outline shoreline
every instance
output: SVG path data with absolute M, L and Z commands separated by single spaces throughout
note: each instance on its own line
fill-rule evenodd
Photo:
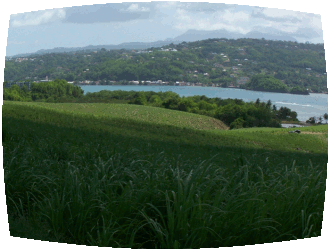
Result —
M 193 85 L 195 86 L 189 85 L 131 85 L 115 84 L 107 85 L 109 84 L 102 85 L 98 85 L 92 84 L 94 85 L 86 84 L 85 84 L 74 85 L 76 86 L 139 86 L 144 87 L 144 86 L 148 87 L 155 86 L 159 87 L 162 86 L 181 87 L 208 87 L 221 88 L 228 89 L 226 88 L 235 89 L 239 89 L 244 90 L 257 92 L 274 93 L 284 94 L 299 95 L 304 96 L 312 94 L 324 94 L 328 95 L 328 93 L 317 93 L 313 92 L 306 94 L 298 94 L 283 92 L 264 91 L 247 89 L 242 88 L 238 87 L 228 87 L 210 86 L 199 86 Z

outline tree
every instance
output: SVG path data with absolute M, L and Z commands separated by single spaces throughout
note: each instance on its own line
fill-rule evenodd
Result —
M 328 114 L 326 112 L 323 116 L 323 117 L 326 121 L 326 124 L 328 119 Z
M 230 124 L 230 129 L 236 129 L 243 128 L 245 122 L 242 118 L 238 118 Z
M 188 98 L 185 98 L 185 97 L 179 102 L 178 106 L 178 110 L 183 111 L 190 112 L 192 108 L 198 107 L 197 106 L 197 105 L 192 99 Z
M 162 102 L 161 98 L 157 95 L 152 95 L 149 100 L 150 103 L 156 106 L 160 106 L 162 103 Z
M 133 103 L 136 104 L 141 105 L 145 105 L 147 104 L 147 100 L 145 94 L 143 92 L 139 92 L 138 95 L 138 96 L 134 101 Z
M 306 123 L 315 124 L 316 122 L 316 117 L 310 117 L 306 122 Z
M 276 112 L 277 110 L 277 108 L 274 104 L 272 108 L 273 110 L 274 111 Z
M 289 108 L 285 107 L 281 107 L 278 111 L 278 115 L 277 113 L 279 119 L 287 120 L 285 119 L 290 118 L 291 114 L 291 110 Z

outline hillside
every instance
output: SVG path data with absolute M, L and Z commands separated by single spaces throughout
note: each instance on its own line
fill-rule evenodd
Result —
M 59 111 L 93 115 L 97 117 L 105 117 L 115 119 L 133 120 L 137 122 L 141 122 L 163 125 L 172 126 L 189 129 L 207 130 L 216 129 L 227 130 L 228 128 L 224 123 L 217 119 L 211 117 L 179 111 L 147 106 L 123 104 L 90 103 L 53 103 L 31 102 L 9 102 L 18 105 L 37 107 L 41 107 L 53 110 Z
M 92 84 L 130 84 L 129 81 L 136 81 L 142 84 L 150 84 L 146 81 L 159 81 L 173 84 L 180 82 L 198 83 L 223 87 L 234 86 L 245 88 L 245 85 L 253 75 L 262 74 L 272 76 L 286 85 L 288 93 L 295 87 L 294 94 L 299 89 L 308 89 L 312 92 L 327 92 L 325 53 L 323 44 L 314 44 L 276 41 L 261 39 L 239 39 L 235 40 L 221 39 L 209 39 L 195 42 L 165 45 L 161 48 L 149 48 L 145 50 L 108 50 L 104 49 L 92 51 L 81 51 L 66 53 L 55 53 L 43 55 L 37 55 L 21 58 L 6 60 L 5 75 L 5 81 L 18 81 L 22 80 L 37 81 L 45 79 L 64 79 L 68 81 L 73 81 L 77 84 L 84 84 L 87 79 Z

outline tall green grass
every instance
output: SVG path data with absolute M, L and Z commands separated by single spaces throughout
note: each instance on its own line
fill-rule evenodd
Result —
M 326 182 L 327 142 L 313 135 L 294 135 L 280 129 L 260 129 L 225 131 L 206 131 L 160 124 L 152 124 L 132 119 L 123 119 L 64 112 L 7 103 L 3 106 L 3 136 L 6 195 L 11 235 L 15 236 L 76 244 L 129 248 L 193 248 L 247 245 L 320 236 L 321 232 Z M 327 132 L 323 126 L 319 131 Z M 302 150 L 291 148 L 299 146 Z

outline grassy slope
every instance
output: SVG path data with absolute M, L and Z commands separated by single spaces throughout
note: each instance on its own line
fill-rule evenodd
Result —
M 24 105 L 29 105 L 48 108 L 55 110 L 58 110 L 72 112 L 86 114 L 92 114 L 96 116 L 106 116 L 110 118 L 115 118 L 132 119 L 136 121 L 141 121 L 155 124 L 170 125 L 178 127 L 182 127 L 198 129 L 229 129 L 223 122 L 213 118 L 190 113 L 147 106 L 123 104 L 87 103 L 89 104 L 75 103 L 53 103 L 31 102 L 11 102 L 14 103 Z
M 259 128 L 254 128 L 235 130 L 230 131 L 226 130 L 215 129 L 215 119 L 208 117 L 177 111 L 135 105 L 111 104 L 65 104 L 8 102 L 8 112 L 9 116 L 18 118 L 26 121 L 39 122 L 39 127 L 43 124 L 54 125 L 63 128 L 81 129 L 93 132 L 105 132 L 109 135 L 124 139 L 150 142 L 152 141 L 164 144 L 165 142 L 173 144 L 180 148 L 178 153 L 185 148 L 189 151 L 195 152 L 197 150 L 189 147 L 210 147 L 215 148 L 210 153 L 219 153 L 222 147 L 222 152 L 244 150 L 268 150 L 268 152 L 275 152 L 292 154 L 303 153 L 314 153 L 327 155 L 327 125 L 303 128 L 300 131 L 319 131 L 320 134 L 288 134 L 293 129 Z M 226 128 L 222 122 L 218 122 L 218 128 Z M 34 109 L 27 108 L 32 105 L 40 108 Z M 135 146 L 131 141 L 130 145 L 139 148 L 139 143 Z M 307 160 L 307 155 L 298 158 Z M 33 111 L 38 110 L 42 113 L 36 112 Z M 170 154 L 173 149 L 170 147 Z M 200 152 L 192 155 L 199 155 Z M 204 128 L 206 130 L 197 130 Z
M 14 209 L 12 203 L 8 203 L 11 210 L 16 209 L 24 216 L 25 209 L 18 204 L 29 204 L 25 195 L 33 193 L 37 197 L 43 191 L 45 203 L 38 202 L 37 207 L 47 215 L 46 220 L 35 218 L 40 231 L 36 233 L 32 223 L 23 219 L 30 216 L 11 218 L 11 233 L 17 236 L 58 240 L 87 244 L 85 240 L 89 232 L 96 241 L 88 243 L 107 246 L 117 244 L 109 242 L 116 229 L 123 233 L 115 239 L 124 247 L 139 246 L 143 238 L 154 239 L 158 247 L 168 248 L 180 245 L 186 248 L 251 244 L 319 235 L 326 174 L 327 152 L 327 125 L 299 129 L 315 134 L 289 134 L 290 129 L 254 128 L 228 131 L 217 129 L 209 125 L 205 117 L 176 111 L 131 105 L 67 104 L 19 103 L 5 102 L 3 108 L 3 130 L 4 162 L 6 190 L 19 207 Z M 167 228 L 168 232 L 173 238 L 163 241 L 155 238 L 158 233 L 145 228 L 137 234 L 135 245 L 127 242 L 133 227 L 140 228 L 139 215 L 148 203 L 155 205 L 164 216 L 179 215 L 174 218 L 179 225 L 189 225 L 197 231 L 187 229 L 192 238 L 182 234 L 181 229 Z M 191 212 L 180 215 L 182 205 L 191 211 L 189 207 L 197 201 L 190 200 L 196 192 L 203 202 L 233 212 L 225 213 L 213 212 L 213 220 L 208 219 L 212 211 L 207 210 Z M 48 203 L 57 208 L 63 208 L 59 199 L 65 187 L 67 197 L 73 197 L 75 202 L 70 200 L 72 217 L 66 218 L 61 209 L 51 210 Z M 113 229 L 103 229 L 104 238 L 95 231 L 90 231 L 97 219 L 101 221 L 105 218 L 116 222 Z M 200 226 L 204 223 L 218 232 L 224 238 L 217 244 L 217 236 L 203 235 Z M 158 191 L 174 190 L 176 196 L 159 196 Z M 169 199 L 173 200 L 173 210 L 161 210 Z M 204 160 L 215 164 L 208 169 L 197 166 Z M 147 209 L 144 219 L 150 224 L 149 218 L 158 215 Z M 270 226 L 277 228 L 284 236 L 265 231 Z M 260 225 L 240 223 L 258 218 Z M 186 122 L 179 123 L 178 114 L 188 117 Z M 278 224 L 274 224 L 268 217 L 267 210 Z M 44 235 L 51 224 L 51 236 Z M 196 129 L 202 120 L 204 130 Z M 191 219 L 179 221 L 189 213 Z M 294 223 L 303 220 L 306 224 L 302 226 Z M 93 114 L 83 114 L 84 110 L 91 110 Z M 168 123 L 163 121 L 163 115 L 168 116 Z M 109 217 L 109 211 L 113 211 L 115 217 Z M 314 225 L 313 231 L 308 231 L 310 224 Z M 54 226 L 63 228 L 59 231 L 54 231 Z M 192 239 L 202 239 L 206 242 L 196 242 Z M 149 122 L 152 116 L 158 122 Z M 44 105 L 50 108 L 32 107 Z M 126 119 L 120 116 L 128 112 Z M 128 216 L 130 223 L 123 221 Z M 261 206 L 261 200 L 265 200 L 265 205 Z M 85 197 L 82 204 L 79 197 Z M 198 218 L 206 218 L 203 223 Z M 97 182 L 100 187 L 93 186 Z M 222 186 L 222 192 L 217 192 Z M 260 227 L 261 232 L 254 227 Z M 199 233 L 193 237 L 195 231 Z M 263 182 L 256 181 L 262 178 Z

